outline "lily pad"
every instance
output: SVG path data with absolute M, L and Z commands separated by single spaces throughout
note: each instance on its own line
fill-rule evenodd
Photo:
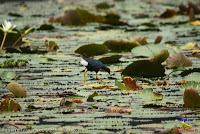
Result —
M 184 100 L 184 107 L 189 108 L 196 108 L 200 107 L 200 97 L 196 89 L 189 88 L 191 89 L 185 89 L 183 100 Z
M 123 81 L 127 90 L 138 90 L 142 88 L 136 83 L 136 80 L 130 77 L 123 77 Z
M 109 40 L 105 42 L 104 41 L 104 45 L 108 47 L 112 52 L 130 52 L 132 48 L 133 48 L 139 45 L 138 43 L 124 40 Z
M 2 63 L 0 63 L 0 68 L 7 68 L 20 67 L 27 65 L 28 61 L 26 60 L 17 59 L 19 60 L 10 59 L 12 60 L 7 60 Z
M 126 88 L 125 84 L 120 82 L 121 81 L 115 80 L 115 86 L 119 87 L 117 88 L 121 90 L 126 90 Z
M 193 73 L 192 73 L 182 78 L 185 80 L 190 81 L 200 82 L 200 73 L 196 72 L 195 72 Z
M 105 45 L 93 44 L 87 44 L 89 45 L 85 45 L 80 47 L 76 50 L 75 49 L 75 53 L 81 54 L 82 55 L 88 57 L 99 55 L 101 55 L 107 53 L 109 51 L 107 47 Z
M 169 68 L 185 67 L 189 67 L 192 66 L 192 61 L 186 57 L 183 53 L 178 53 L 170 57 L 166 60 L 166 67 Z
M 94 102 L 94 97 L 99 95 L 98 94 L 96 91 L 92 94 L 88 96 L 90 97 L 87 98 L 87 102 Z
M 175 11 L 177 10 L 171 9 L 166 9 L 160 16 L 160 18 L 170 18 L 175 16 L 177 12 Z
M 165 70 L 164 66 L 160 65 L 162 64 L 158 62 L 154 62 L 149 60 L 137 60 L 139 61 L 135 61 L 129 65 L 123 70 L 122 75 L 126 76 L 137 77 L 143 77 L 147 78 L 156 77 L 161 77 L 165 76 Z
M 11 82 L 7 85 L 7 89 L 12 93 L 13 93 L 15 97 L 26 97 L 27 95 L 27 89 L 20 84 L 16 82 L 13 81 Z
M 9 82 L 14 79 L 16 78 L 16 73 L 12 71 L 2 71 L 4 72 L 0 72 L 0 77 L 2 81 Z
M 152 57 L 159 54 L 162 50 L 169 50 L 167 51 L 171 54 L 170 55 L 175 53 L 175 49 L 174 51 L 172 48 L 165 45 L 159 45 L 149 44 L 151 45 L 147 45 L 139 46 L 137 47 L 132 49 L 132 51 L 131 51 L 134 56 L 141 56 L 148 57 Z
M 119 55 L 111 55 L 113 56 L 103 57 L 98 60 L 105 64 L 109 64 L 120 63 L 120 60 L 119 59 L 123 56 Z
M 0 108 L 0 112 L 16 112 L 21 110 L 21 106 L 16 102 L 13 100 L 9 98 L 5 98 L 2 102 L 1 100 Z
M 40 25 L 40 27 L 36 30 L 54 30 L 56 28 L 51 24 L 44 24 Z
M 146 101 L 146 99 L 149 100 L 155 101 L 159 101 L 163 99 L 163 95 L 162 94 L 153 92 L 153 89 L 149 88 L 145 89 L 143 89 L 142 92 L 142 96 Z
M 94 22 L 102 22 L 104 21 L 104 17 L 102 16 L 93 14 L 84 9 L 76 8 L 78 9 L 70 10 L 66 10 L 62 16 L 52 17 L 49 18 L 49 22 L 54 23 L 61 23 L 63 25 L 86 25 L 87 23 Z
M 114 6 L 114 5 L 109 4 L 106 2 L 102 2 L 96 5 L 97 10 L 98 9 L 108 9 Z

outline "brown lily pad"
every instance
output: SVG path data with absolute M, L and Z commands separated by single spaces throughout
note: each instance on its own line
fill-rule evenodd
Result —
M 21 106 L 16 102 L 8 97 L 9 98 L 6 98 L 1 102 L 0 107 L 0 112 L 16 112 L 21 110 Z
M 185 89 L 183 100 L 184 102 L 184 107 L 189 108 L 196 108 L 200 107 L 200 97 L 196 89 L 188 88 L 190 89 Z
M 27 91 L 25 87 L 24 87 L 20 84 L 16 82 L 13 81 L 11 82 L 7 85 L 8 90 L 12 93 L 13 93 L 15 97 L 26 97 L 27 95 Z

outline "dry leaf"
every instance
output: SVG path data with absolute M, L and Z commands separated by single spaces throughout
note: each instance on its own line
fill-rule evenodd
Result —
M 169 81 L 165 80 L 157 80 L 156 83 L 157 86 L 167 86 L 169 83 Z
M 81 100 L 83 99 L 75 98 L 62 98 L 62 100 L 60 102 L 60 106 L 71 106 L 75 103 L 79 104 L 84 102 Z
M 107 112 L 112 113 L 131 113 L 132 111 L 132 109 L 124 107 L 123 107 L 111 106 L 113 107 L 109 107 L 107 110 Z
M 13 93 L 15 97 L 26 97 L 27 95 L 27 89 L 20 84 L 14 81 L 10 82 L 7 86 L 8 90 L 12 93 Z
M 185 89 L 183 100 L 184 102 L 184 107 L 189 108 L 193 108 L 200 107 L 200 97 L 197 91 L 197 90 L 190 88 L 189 89 Z
M 8 97 L 6 98 L 1 102 L 0 107 L 0 111 L 3 112 L 16 112 L 21 110 L 21 106 L 16 102 Z
M 194 26 L 200 26 L 200 21 L 198 20 L 194 20 L 196 21 L 192 21 L 191 24 Z
M 168 18 L 172 17 L 176 15 L 176 10 L 172 9 L 166 9 L 160 16 L 160 18 Z
M 147 39 L 147 37 L 142 37 L 138 36 L 140 37 L 134 37 L 129 39 L 130 42 L 134 42 L 139 44 L 142 45 L 148 44 Z
M 154 42 L 154 44 L 158 44 L 162 41 L 163 37 L 161 36 L 157 36 Z
M 45 40 L 45 44 L 47 48 L 47 51 L 50 52 L 56 52 L 59 48 L 59 47 L 55 41 L 51 41 Z
M 193 42 L 190 42 L 181 47 L 181 49 L 186 50 L 200 50 L 200 48 L 197 43 Z
M 191 60 L 186 57 L 183 53 L 177 53 L 177 54 L 170 57 L 168 57 L 168 59 L 166 61 L 166 67 L 169 68 L 185 67 L 193 66 L 192 65 L 192 64 Z
M 136 80 L 128 76 L 127 77 L 123 77 L 123 81 L 125 85 L 128 90 L 138 90 L 142 88 L 136 83 Z

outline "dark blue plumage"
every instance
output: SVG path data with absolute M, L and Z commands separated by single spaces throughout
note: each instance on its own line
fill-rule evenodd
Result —
M 98 73 L 98 71 L 103 70 L 109 73 L 110 75 L 110 69 L 103 64 L 102 62 L 91 58 L 87 58 L 83 57 L 83 61 L 84 59 L 88 64 L 83 65 L 87 68 L 88 71 L 96 71 L 94 72 Z

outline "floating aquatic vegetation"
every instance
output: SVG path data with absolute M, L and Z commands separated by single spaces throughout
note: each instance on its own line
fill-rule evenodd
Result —
M 39 28 L 36 29 L 39 30 L 45 30 L 49 31 L 50 30 L 54 30 L 56 28 L 51 24 L 42 24 L 42 26 L 41 24 Z
M 8 68 L 21 67 L 25 66 L 29 63 L 28 62 L 27 60 L 23 60 L 19 59 L 20 60 L 9 59 L 11 60 L 6 60 L 2 63 L 0 63 L 0 68 Z
M 11 24 L 10 22 L 5 21 L 3 25 L 2 23 L 2 28 L 0 25 L 0 36 L 1 46 L 1 50 L 4 49 L 7 51 L 15 50 L 15 52 L 21 52 L 20 48 L 23 44 L 22 39 L 29 34 L 34 31 L 34 29 L 30 27 L 26 27 L 20 30 L 19 30 L 15 28 L 16 26 Z
M 27 89 L 20 84 L 14 81 L 10 82 L 7 86 L 7 89 L 16 97 L 26 97 L 27 95 Z
M 49 20 L 50 23 L 61 23 L 63 25 L 67 25 L 82 26 L 92 22 L 107 24 L 114 25 L 127 25 L 127 23 L 122 21 L 120 21 L 120 16 L 118 14 L 114 13 L 109 13 L 104 16 L 98 15 L 91 13 L 88 11 L 84 9 L 76 8 L 78 9 L 70 10 L 66 10 L 64 13 L 64 15 L 55 17 L 50 17 Z
M 183 100 L 184 102 L 184 107 L 189 108 L 199 108 L 200 106 L 200 97 L 197 90 L 192 88 L 188 88 L 190 89 L 185 89 Z
M 47 40 L 45 40 L 45 44 L 47 48 L 47 51 L 50 52 L 56 52 L 59 48 L 59 47 L 55 41 Z
M 94 102 L 94 97 L 98 96 L 98 93 L 95 91 L 94 93 L 88 96 L 87 101 L 88 102 Z
M 162 50 L 168 50 L 169 54 L 171 55 L 177 52 L 173 49 L 173 47 L 165 45 L 159 45 L 149 44 L 151 45 L 147 45 L 139 46 L 137 47 L 132 49 L 131 51 L 134 56 L 139 56 L 150 57 L 154 57 L 154 56 L 159 54 Z
M 82 55 L 88 57 L 99 55 L 107 53 L 109 51 L 107 47 L 105 45 L 95 44 L 87 44 L 89 45 L 84 45 L 80 47 L 76 50 L 75 49 L 75 53 L 81 54 Z
M 188 67 L 192 66 L 192 61 L 186 57 L 183 53 L 178 53 L 176 54 L 171 56 L 167 58 L 166 63 L 166 67 L 169 68 L 173 68 L 184 67 Z
M 157 55 L 152 58 L 153 59 L 147 60 L 141 60 L 135 61 L 129 65 L 123 70 L 122 75 L 126 76 L 137 77 L 144 77 L 148 78 L 155 77 L 161 77 L 165 76 L 165 70 L 163 65 L 160 64 L 165 61 L 168 57 L 169 55 L 168 51 L 161 51 L 160 54 Z
M 174 17 L 177 13 L 177 11 L 173 9 L 166 9 L 160 16 L 160 18 L 169 18 Z
M 153 92 L 153 89 L 149 88 L 145 88 L 147 89 L 143 89 L 141 94 L 143 98 L 143 99 L 147 100 L 156 101 L 161 101 L 163 99 L 163 95 L 159 93 Z
M 126 113 L 130 114 L 132 111 L 132 109 L 125 107 L 112 106 L 112 107 L 107 108 L 107 112 L 110 113 L 122 113 L 120 114 L 125 113 Z
M 130 52 L 132 48 L 133 48 L 139 45 L 138 43 L 134 42 L 132 42 L 124 40 L 109 40 L 105 42 L 104 41 L 104 45 L 108 47 L 108 49 L 112 51 L 113 52 Z
M 96 6 L 97 9 L 108 9 L 113 7 L 114 5 L 109 4 L 106 2 L 100 2 L 102 3 L 98 3 Z
M 0 76 L 1 80 L 5 82 L 9 82 L 14 79 L 15 79 L 17 75 L 16 76 L 16 72 L 12 71 L 2 71 L 4 72 L 0 72 Z
M 105 64 L 109 64 L 120 63 L 120 60 L 119 59 L 123 56 L 121 55 L 113 55 L 111 56 L 103 57 L 98 60 Z
M 5 97 L 5 99 L 1 101 L 0 108 L 0 112 L 17 112 L 21 110 L 21 106 L 15 101 L 14 100 L 7 97 L 6 99 Z

